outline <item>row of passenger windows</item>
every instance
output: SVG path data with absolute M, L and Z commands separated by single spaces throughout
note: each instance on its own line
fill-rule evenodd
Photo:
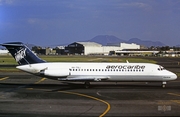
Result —
M 124 71 L 133 72 L 142 72 L 145 70 L 141 69 L 126 69 L 128 70 L 124 69 L 68 69 L 71 71 L 118 71 L 116 72 L 121 71 L 119 72 L 123 71 L 122 72 Z

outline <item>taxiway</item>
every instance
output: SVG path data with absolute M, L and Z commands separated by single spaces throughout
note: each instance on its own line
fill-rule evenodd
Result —
M 30 117 L 30 116 L 37 117 L 52 117 L 67 116 L 65 117 L 74 116 L 104 116 L 108 117 L 117 116 L 180 116 L 180 78 L 174 81 L 167 83 L 166 88 L 162 88 L 160 83 L 150 83 L 146 84 L 143 82 L 131 82 L 109 83 L 90 83 L 93 85 L 88 89 L 84 89 L 82 83 L 72 83 L 68 84 L 57 81 L 44 78 L 38 77 L 22 72 L 9 73 L 5 72 L 6 73 L 0 73 L 0 116 L 13 117 L 11 116 L 25 117 L 23 116 Z

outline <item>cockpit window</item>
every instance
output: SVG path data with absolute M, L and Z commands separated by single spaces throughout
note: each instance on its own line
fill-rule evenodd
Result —
M 159 66 L 158 70 L 160 71 L 165 70 L 165 68 L 161 66 Z

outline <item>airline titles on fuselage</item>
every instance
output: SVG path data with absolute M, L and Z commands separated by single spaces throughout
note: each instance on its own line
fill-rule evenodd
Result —
M 117 69 L 122 70 L 144 70 L 145 68 L 145 66 L 144 65 L 140 66 L 142 65 L 108 65 L 103 69 L 106 69 L 111 70 L 109 69 L 113 70 Z M 81 67 L 77 66 L 76 67 L 72 67 L 72 69 L 81 69 Z M 96 69 L 96 68 L 95 67 L 95 69 Z
M 145 68 L 145 66 L 135 65 L 108 65 L 107 64 L 106 69 L 133 69 L 144 70 Z

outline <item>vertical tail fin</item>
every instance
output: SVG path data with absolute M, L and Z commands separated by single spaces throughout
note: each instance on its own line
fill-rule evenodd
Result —
M 7 43 L 1 44 L 1 45 L 6 47 L 19 65 L 33 64 L 38 63 L 44 63 L 45 61 L 36 56 L 26 45 L 20 42 L 10 42 L 12 43 Z

